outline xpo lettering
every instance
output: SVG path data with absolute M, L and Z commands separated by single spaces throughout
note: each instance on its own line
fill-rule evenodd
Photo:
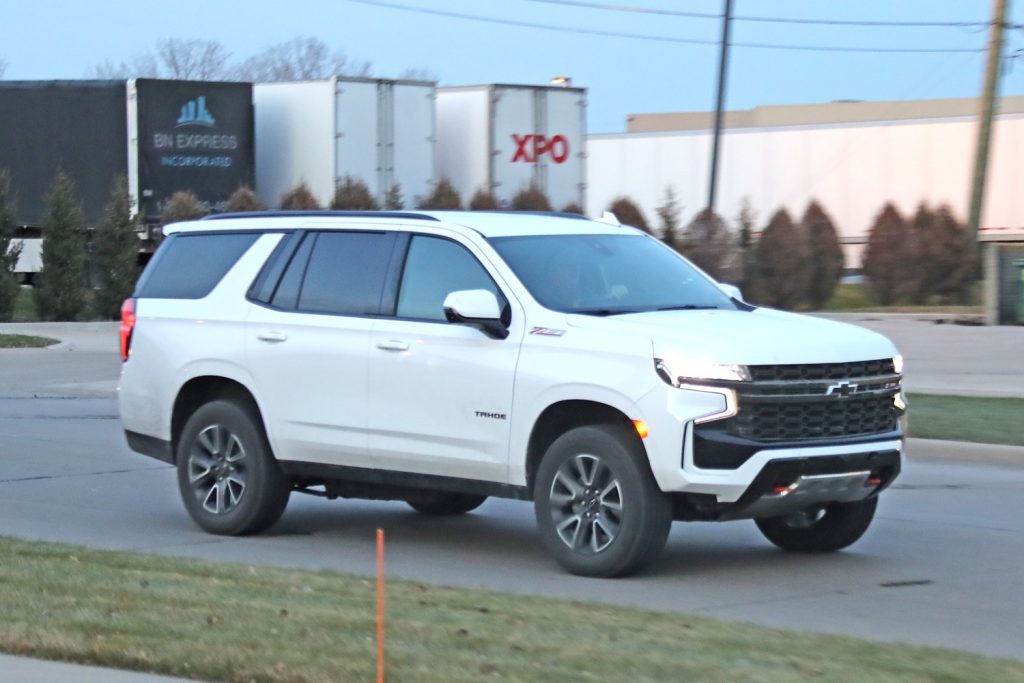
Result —
M 546 154 L 555 164 L 560 164 L 566 161 L 570 155 L 569 143 L 565 136 L 559 134 L 551 137 L 531 134 L 521 135 L 513 134 L 512 136 L 516 149 L 511 162 L 535 163 Z

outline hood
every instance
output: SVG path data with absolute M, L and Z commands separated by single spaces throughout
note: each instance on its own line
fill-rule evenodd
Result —
M 654 358 L 674 354 L 694 358 L 704 358 L 719 363 L 751 365 L 828 363 L 881 359 L 893 357 L 899 352 L 886 337 L 861 327 L 810 316 L 760 308 L 752 311 L 706 310 L 647 312 L 604 317 L 569 315 L 568 322 L 572 327 L 617 333 L 632 332 L 649 336 L 653 343 Z

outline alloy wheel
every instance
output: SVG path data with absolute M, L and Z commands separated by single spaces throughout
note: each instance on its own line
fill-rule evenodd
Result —
M 549 497 L 550 509 L 556 532 L 563 543 L 575 552 L 583 554 L 597 554 L 606 549 L 617 537 L 623 521 L 623 499 L 622 488 L 611 470 L 601 458 L 588 454 L 579 454 L 564 462 L 558 469 L 552 482 Z

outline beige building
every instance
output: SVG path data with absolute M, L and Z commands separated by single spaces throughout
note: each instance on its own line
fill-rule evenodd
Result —
M 724 127 L 728 129 L 826 125 L 971 117 L 978 116 L 980 102 L 974 98 L 946 99 L 895 101 L 839 101 L 817 104 L 785 105 L 765 105 L 746 110 L 727 111 L 724 115 Z M 697 112 L 643 113 L 627 115 L 627 133 L 645 133 L 675 131 L 710 130 L 714 125 L 714 111 Z M 1000 99 L 998 111 L 1003 115 L 1024 113 L 1024 96 L 1006 96 Z

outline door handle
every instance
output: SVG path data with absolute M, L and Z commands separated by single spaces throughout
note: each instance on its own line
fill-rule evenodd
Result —
M 287 334 L 279 331 L 265 331 L 258 333 L 257 338 L 262 341 L 274 343 L 286 341 L 287 337 Z
M 377 342 L 376 347 L 379 349 L 387 351 L 406 351 L 410 348 L 408 343 L 396 340 L 385 341 Z

